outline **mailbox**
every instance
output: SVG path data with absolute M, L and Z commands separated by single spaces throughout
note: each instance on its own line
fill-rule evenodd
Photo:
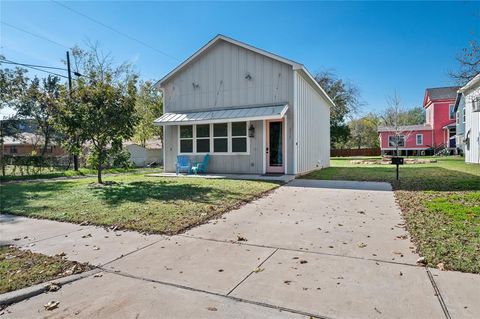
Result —
M 391 160 L 391 164 L 398 165 L 403 165 L 404 163 L 404 158 L 402 157 L 392 157 Z

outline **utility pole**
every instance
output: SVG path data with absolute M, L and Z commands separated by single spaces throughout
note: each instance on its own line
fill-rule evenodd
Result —
M 72 95 L 72 79 L 71 75 L 70 56 L 69 51 L 66 51 L 67 66 L 68 78 L 68 82 L 70 98 Z M 73 154 L 74 170 L 77 171 L 78 171 L 79 167 L 78 162 L 78 158 L 77 154 Z

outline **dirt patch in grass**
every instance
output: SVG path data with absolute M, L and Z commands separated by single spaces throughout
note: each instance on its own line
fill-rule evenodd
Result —
M 0 246 L 0 294 L 60 278 L 65 276 L 80 273 L 94 268 L 89 265 L 66 260 L 59 256 L 52 257 L 23 250 L 14 247 Z
M 476 273 L 480 273 L 480 192 L 459 191 L 453 192 L 430 192 L 396 191 L 395 195 L 407 222 L 407 227 L 415 242 L 421 255 L 425 257 L 429 266 L 436 267 L 442 262 L 446 270 L 455 270 Z

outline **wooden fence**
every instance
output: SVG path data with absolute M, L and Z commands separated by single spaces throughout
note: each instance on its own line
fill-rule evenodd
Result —
M 381 154 L 380 148 L 364 148 L 360 149 L 331 149 L 331 157 L 341 157 L 360 156 L 380 156 Z

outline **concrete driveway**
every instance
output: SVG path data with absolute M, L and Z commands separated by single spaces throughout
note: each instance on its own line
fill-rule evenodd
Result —
M 111 318 L 153 317 L 172 318 L 302 318 L 308 317 L 331 318 L 478 318 L 480 314 L 479 276 L 454 272 L 441 272 L 417 266 L 415 253 L 389 185 L 381 183 L 295 180 L 265 197 L 178 236 L 152 236 L 129 232 L 106 231 L 102 228 L 3 216 L 0 234 L 2 241 L 15 243 L 32 250 L 48 254 L 65 252 L 70 259 L 90 262 L 104 269 L 102 277 L 88 277 L 65 286 L 57 292 L 41 295 L 9 307 L 3 316 L 10 318 L 42 317 Z M 59 309 L 46 312 L 42 306 L 51 300 L 59 300 Z M 100 250 L 92 250 L 94 244 Z

